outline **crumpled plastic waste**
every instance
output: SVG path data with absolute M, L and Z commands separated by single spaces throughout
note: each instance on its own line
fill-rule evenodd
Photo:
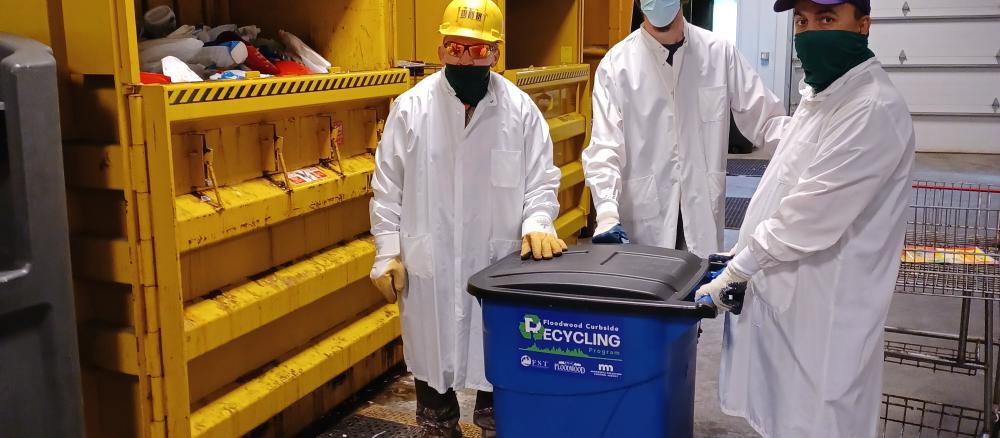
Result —
M 173 32 L 166 36 L 166 38 L 193 38 L 198 39 L 194 36 L 200 31 L 197 27 L 189 25 L 181 25 L 175 30 Z
M 243 70 L 228 70 L 226 71 L 218 72 L 213 74 L 208 78 L 211 80 L 240 80 L 247 79 L 247 72 Z M 273 75 L 261 74 L 259 78 L 268 78 L 273 77 Z
M 254 42 L 255 47 L 267 58 L 270 60 L 282 60 L 284 57 L 285 48 L 280 42 L 272 39 L 262 38 L 257 38 Z
M 143 39 L 139 44 L 140 69 L 143 83 L 195 82 L 207 79 L 218 80 L 245 79 L 247 69 L 259 72 L 262 77 L 304 75 L 314 73 L 328 73 L 331 66 L 330 62 L 292 33 L 279 30 L 277 39 L 261 38 L 262 29 L 255 25 L 226 24 L 214 27 L 202 25 L 195 26 L 178 24 L 178 17 L 169 6 L 158 6 L 150 9 L 139 17 L 140 34 Z
M 173 83 L 194 82 L 203 82 L 202 76 L 197 73 L 185 62 L 173 56 L 167 56 L 162 59 L 162 70 L 164 75 L 170 78 Z
M 142 26 L 142 35 L 146 38 L 154 39 L 166 36 L 178 28 L 175 15 L 173 11 L 169 6 L 163 5 L 152 8 L 143 15 Z
M 303 42 L 299 38 L 292 34 L 283 30 L 278 30 L 279 39 L 284 45 L 286 49 L 286 54 L 292 60 L 300 63 L 304 65 L 313 73 L 328 73 L 332 64 Z
M 266 57 L 259 52 L 255 47 L 244 39 L 241 35 L 236 32 L 223 32 L 215 42 L 208 44 L 213 45 L 220 42 L 231 41 L 238 41 L 243 42 L 246 46 L 247 52 L 247 56 L 244 64 L 249 68 L 260 72 L 264 74 L 275 75 L 279 74 L 278 68 Z
M 246 44 L 241 41 L 227 41 L 223 42 L 210 43 L 213 45 L 207 45 L 197 52 L 190 62 L 218 69 L 229 69 L 245 62 L 248 55 L 248 49 Z
M 240 27 L 235 32 L 246 42 L 254 42 L 259 36 L 261 30 L 258 26 L 252 25 Z
M 204 43 L 199 40 L 192 38 L 178 38 L 168 37 L 143 41 L 139 43 L 140 61 L 142 71 L 161 72 L 161 60 L 168 56 L 174 57 L 184 62 L 189 62 L 203 48 Z
M 207 43 L 217 40 L 222 33 L 227 32 L 235 32 L 238 27 L 234 24 L 226 24 L 210 28 L 207 26 L 202 27 L 196 32 L 195 37 Z

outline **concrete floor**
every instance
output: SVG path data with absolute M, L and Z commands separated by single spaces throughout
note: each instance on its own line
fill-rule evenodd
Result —
M 717 390 L 721 341 L 722 319 L 703 321 L 704 332 L 699 340 L 695 413 L 695 437 L 730 438 L 757 437 L 743 419 L 726 416 L 720 411 Z M 982 374 L 976 377 L 960 376 L 906 366 L 886 364 L 884 392 L 892 394 L 981 409 L 984 380 Z M 914 179 L 951 182 L 961 182 L 1000 185 L 1000 156 L 959 155 L 953 154 L 919 154 Z M 958 331 L 961 307 L 959 301 L 946 298 L 897 295 L 894 300 L 888 324 L 892 326 L 953 333 Z M 369 402 L 383 407 L 404 412 L 413 412 L 415 408 L 412 378 L 402 377 L 389 385 Z M 729 177 L 727 192 L 731 197 L 749 197 L 757 187 L 759 178 Z M 939 436 L 931 431 L 921 431 L 914 429 L 901 430 L 891 424 L 882 436 L 905 437 Z M 983 327 L 983 308 L 981 303 L 972 306 L 972 333 L 981 335 Z M 474 401 L 474 393 L 464 391 L 460 396 L 464 421 L 469 423 Z M 736 231 L 726 231 L 727 245 L 732 246 L 736 239 Z M 766 159 L 767 153 L 759 152 L 749 157 Z M 895 336 L 888 338 L 900 341 L 914 340 Z M 950 343 L 944 342 L 936 346 L 947 347 Z M 732 158 L 750 158 L 744 155 Z M 945 434 L 949 437 L 963 435 Z

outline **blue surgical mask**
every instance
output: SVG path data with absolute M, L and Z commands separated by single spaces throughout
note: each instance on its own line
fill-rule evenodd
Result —
M 676 18 L 680 9 L 680 0 L 641 0 L 640 5 L 642 12 L 648 19 L 653 26 L 660 28 L 665 27 L 673 22 Z

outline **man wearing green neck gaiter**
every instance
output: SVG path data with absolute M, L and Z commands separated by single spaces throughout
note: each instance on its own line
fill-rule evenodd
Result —
M 744 417 L 764 438 L 875 438 L 882 391 L 883 330 L 898 273 L 910 197 L 915 138 L 910 113 L 902 97 L 867 46 L 871 8 L 869 0 L 778 0 L 774 5 L 777 13 L 794 9 L 795 44 L 806 75 L 801 87 L 802 99 L 751 202 L 726 271 L 696 293 L 701 298 L 708 295 L 719 304 L 722 290 L 743 284 L 747 291 L 740 316 L 726 313 L 719 393 L 724 413 Z

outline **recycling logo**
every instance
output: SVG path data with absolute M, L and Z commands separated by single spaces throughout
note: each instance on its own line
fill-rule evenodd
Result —
M 541 322 L 541 319 L 536 315 L 525 315 L 522 322 L 519 325 L 519 331 L 524 339 L 533 340 L 542 340 L 545 332 L 544 327 Z

